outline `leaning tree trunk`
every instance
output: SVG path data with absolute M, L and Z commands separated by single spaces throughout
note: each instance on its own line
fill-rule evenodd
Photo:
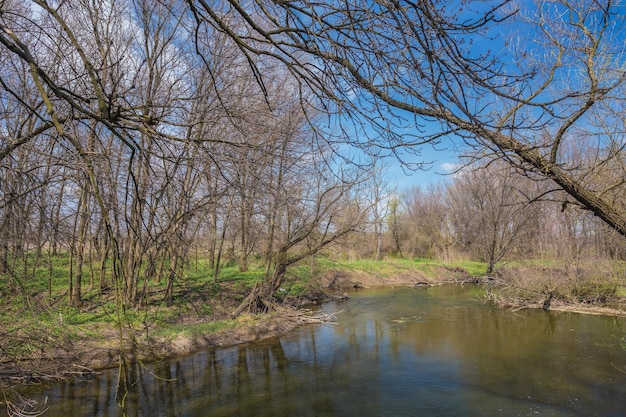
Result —
M 256 284 L 250 293 L 235 310 L 232 315 L 233 319 L 237 317 L 245 311 L 252 313 L 264 313 L 268 312 L 272 309 L 274 294 L 280 287 L 284 281 L 288 264 L 284 263 L 279 263 L 275 268 L 273 273 L 262 282 Z

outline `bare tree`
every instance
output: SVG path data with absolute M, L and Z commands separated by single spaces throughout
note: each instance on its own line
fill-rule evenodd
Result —
M 250 294 L 235 311 L 236 316 L 247 309 L 253 311 L 265 311 L 270 308 L 274 294 L 284 282 L 288 267 L 311 256 L 350 233 L 358 231 L 364 228 L 373 208 L 373 202 L 366 203 L 357 210 L 352 210 L 355 196 L 365 189 L 369 178 L 368 172 L 353 166 L 332 162 L 330 151 L 321 160 L 311 154 L 311 147 L 316 145 L 309 141 L 305 132 L 291 130 L 287 126 L 286 135 L 280 143 L 279 152 L 272 164 L 273 168 L 269 171 L 265 217 L 265 247 L 263 256 L 265 264 L 265 276 L 263 282 L 257 285 Z
M 441 255 L 441 252 L 445 252 L 446 246 L 444 239 L 448 209 L 445 193 L 443 185 L 429 187 L 426 191 L 417 186 L 412 187 L 402 193 L 401 197 L 403 210 L 401 223 L 407 234 L 406 239 L 407 251 L 410 257 L 416 257 L 435 258 Z
M 389 211 L 389 201 L 392 197 L 393 190 L 389 187 L 386 175 L 387 170 L 381 161 L 377 160 L 373 162 L 373 174 L 370 181 L 370 186 L 366 195 L 371 201 L 373 208 L 371 212 L 372 217 L 371 220 L 372 231 L 374 235 L 374 243 L 375 247 L 372 252 L 374 253 L 374 258 L 377 262 L 382 259 L 383 249 L 383 240 L 385 229 L 385 219 Z
M 392 255 L 402 257 L 402 251 L 401 244 L 402 234 L 400 218 L 401 216 L 400 198 L 397 196 L 393 196 L 388 202 L 388 214 L 387 218 L 388 228 L 392 241 Z
M 448 197 L 450 204 L 449 216 L 457 239 L 465 249 L 477 255 L 488 264 L 487 275 L 493 274 L 497 262 L 503 259 L 515 246 L 519 235 L 538 214 L 535 206 L 531 204 L 528 195 L 535 195 L 522 187 L 521 183 L 529 181 L 518 174 L 509 166 L 496 162 L 489 165 L 472 169 L 466 167 L 448 188 Z
M 538 0 L 521 8 L 513 1 L 487 1 L 478 6 L 435 0 L 412 2 L 404 1 L 310 2 L 305 0 L 294 2 L 257 1 L 246 4 L 232 0 L 215 5 L 203 1 L 187 0 L 199 25 L 214 27 L 231 37 L 242 53 L 249 58 L 259 82 L 263 84 L 263 71 L 250 57 L 260 55 L 285 65 L 303 85 L 315 92 L 321 104 L 352 120 L 367 120 L 381 136 L 368 136 L 358 143 L 371 152 L 373 146 L 397 154 L 399 148 L 411 150 L 417 145 L 449 137 L 473 148 L 482 156 L 487 152 L 500 156 L 521 170 L 554 182 L 571 197 L 572 202 L 590 211 L 622 235 L 626 235 L 626 210 L 614 197 L 625 193 L 623 180 L 612 183 L 586 181 L 609 161 L 623 161 L 623 106 L 625 95 L 624 43 L 620 35 L 625 20 L 618 0 L 601 3 L 589 0 L 546 1 Z M 596 157 L 581 166 L 564 151 L 568 143 L 582 138 L 593 144 Z M 598 119 L 611 128 L 599 129 Z M 413 127 L 413 135 L 406 135 L 406 127 Z

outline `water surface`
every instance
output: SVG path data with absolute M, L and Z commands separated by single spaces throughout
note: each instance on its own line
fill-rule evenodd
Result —
M 626 320 L 622 318 L 527 310 L 515 312 L 501 310 L 480 302 L 478 288 L 471 286 L 443 286 L 424 289 L 394 288 L 371 289 L 353 293 L 351 300 L 323 305 L 323 310 L 329 312 L 341 310 L 333 324 L 305 326 L 280 338 L 223 349 L 210 350 L 178 360 L 136 367 L 127 376 L 129 390 L 120 389 L 116 370 L 108 372 L 93 380 L 55 386 L 31 395 L 47 396 L 51 407 L 46 416 L 251 416 L 390 416 L 596 416 L 609 417 L 626 416 L 626 352 L 619 341 L 626 333 Z M 124 410 L 117 405 L 123 401 Z

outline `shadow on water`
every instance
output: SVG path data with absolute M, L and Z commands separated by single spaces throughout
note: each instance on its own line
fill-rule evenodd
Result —
M 121 385 L 116 371 L 106 372 L 95 380 L 52 386 L 30 395 L 49 396 L 50 409 L 46 416 L 116 416 L 430 416 L 626 416 L 626 351 L 621 348 L 618 336 L 624 334 L 626 321 L 621 318 L 538 311 L 503 311 L 481 303 L 477 295 L 480 289 L 472 286 L 445 286 L 425 289 L 390 288 L 374 289 L 354 293 L 350 301 L 326 304 L 322 308 L 329 311 L 344 310 L 332 324 L 306 326 L 280 338 L 228 348 L 211 350 L 178 360 L 127 368 Z M 118 405 L 123 397 L 124 408 Z

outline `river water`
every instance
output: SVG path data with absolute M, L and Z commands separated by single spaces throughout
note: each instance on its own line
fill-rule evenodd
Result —
M 304 326 L 282 337 L 235 347 L 211 350 L 173 361 L 136 367 L 128 373 L 129 390 L 118 389 L 118 370 L 110 371 L 93 380 L 42 388 L 28 394 L 39 399 L 47 397 L 50 408 L 45 416 L 59 417 L 82 416 L 253 416 L 257 417 L 300 416 L 447 416 L 581 416 L 626 417 L 626 347 L 621 346 L 626 330 L 626 318 L 528 310 L 510 312 L 480 302 L 480 288 L 465 285 L 424 288 L 380 288 L 354 292 L 350 300 L 325 304 L 322 308 L 326 312 L 340 311 L 334 323 Z

